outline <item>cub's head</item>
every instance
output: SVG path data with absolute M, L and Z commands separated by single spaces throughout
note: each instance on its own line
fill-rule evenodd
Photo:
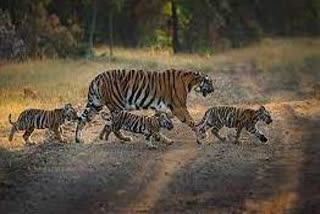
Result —
M 155 116 L 158 118 L 159 122 L 161 128 L 164 128 L 169 130 L 173 129 L 174 125 L 173 127 L 173 123 L 171 119 L 168 114 L 164 113 L 160 113 Z
M 272 119 L 270 114 L 271 113 L 267 111 L 264 106 L 262 106 L 257 110 L 256 111 L 256 112 L 258 119 L 266 123 L 267 124 L 268 124 L 272 123 Z
M 214 92 L 213 80 L 207 75 L 203 75 L 203 74 L 198 73 L 196 74 L 200 76 L 200 81 L 198 85 L 196 86 L 195 91 L 198 93 L 203 93 L 201 94 L 205 97 L 209 94 L 213 92 Z
M 106 122 L 104 123 L 110 125 L 112 124 L 112 118 L 111 114 L 110 114 L 106 112 L 101 112 L 101 114 L 100 114 L 102 119 Z
M 63 116 L 69 121 L 77 120 L 78 118 L 77 112 L 72 106 L 69 102 L 68 104 L 66 104 L 63 108 Z

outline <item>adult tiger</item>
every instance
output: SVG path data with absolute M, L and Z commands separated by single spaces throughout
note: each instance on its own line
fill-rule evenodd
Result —
M 195 123 L 187 109 L 187 96 L 193 87 L 196 87 L 196 91 L 201 93 L 205 96 L 214 91 L 212 80 L 206 75 L 191 71 L 183 72 L 185 71 L 171 69 L 161 72 L 157 72 L 138 70 L 113 70 L 107 71 L 96 76 L 90 84 L 89 88 L 87 105 L 85 109 L 79 118 L 76 131 L 76 142 L 80 142 L 82 130 L 87 122 L 92 120 L 97 113 L 106 105 L 110 112 L 124 110 L 153 109 L 160 112 L 166 112 L 170 110 L 178 119 L 193 128 Z M 119 131 L 118 136 L 122 135 Z

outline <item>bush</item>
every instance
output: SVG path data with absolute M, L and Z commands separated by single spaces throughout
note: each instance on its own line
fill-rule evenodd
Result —
M 7 12 L 3 11 L 0 8 L 0 59 L 14 59 L 18 58 L 19 59 L 23 58 L 26 54 L 26 49 L 24 40 L 17 34 L 15 25 L 13 25 L 10 16 Z

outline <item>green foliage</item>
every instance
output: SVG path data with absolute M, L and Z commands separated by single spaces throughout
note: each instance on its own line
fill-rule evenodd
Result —
M 90 44 L 102 43 L 113 44 L 117 46 L 164 48 L 170 48 L 172 44 L 173 27 L 172 14 L 172 0 L 66 0 L 62 1 L 44 0 L 3 0 L 1 7 L 9 13 L 18 34 L 25 42 L 29 55 L 34 56 L 44 55 L 52 57 L 66 57 L 85 52 L 86 43 L 90 40 Z M 177 30 L 179 50 L 189 52 L 203 52 L 207 54 L 218 51 L 234 48 L 242 47 L 259 40 L 266 36 L 318 36 L 320 32 L 320 0 L 270 0 L 266 1 L 248 0 L 241 1 L 237 0 L 173 0 L 176 4 L 176 10 L 178 22 Z M 92 28 L 93 2 L 97 2 L 95 28 Z M 55 16 L 56 24 L 51 18 Z

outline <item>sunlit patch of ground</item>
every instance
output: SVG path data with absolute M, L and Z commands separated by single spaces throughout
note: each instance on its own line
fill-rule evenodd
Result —
M 97 53 L 98 57 L 91 61 L 79 60 L 50 60 L 1 65 L 0 75 L 0 213 L 19 213 L 23 212 L 38 213 L 48 212 L 59 213 L 97 213 L 120 212 L 209 212 L 232 213 L 236 212 L 259 213 L 283 213 L 293 211 L 316 211 L 319 194 L 313 190 L 319 188 L 317 182 L 320 177 L 318 171 L 320 153 L 318 128 L 320 119 L 319 78 L 319 55 L 317 47 L 318 39 L 287 40 L 266 40 L 252 47 L 211 56 L 191 55 L 185 54 L 174 56 L 169 53 L 153 53 L 148 50 L 134 50 L 116 49 L 115 60 L 111 62 L 102 54 L 106 49 L 100 48 Z M 84 108 L 89 81 L 100 71 L 115 68 L 141 68 L 154 70 L 172 68 L 170 67 L 199 70 L 208 73 L 215 81 L 215 92 L 206 98 L 192 91 L 188 98 L 188 107 L 192 116 L 199 121 L 208 108 L 215 105 L 231 105 L 254 108 L 263 105 L 270 111 L 274 121 L 270 126 L 259 124 L 259 128 L 269 139 L 268 144 L 260 144 L 258 140 L 244 132 L 241 137 L 242 144 L 222 143 L 211 135 L 208 140 L 208 144 L 201 148 L 196 144 L 194 134 L 186 125 L 174 119 L 175 129 L 164 134 L 176 141 L 172 146 L 160 145 L 158 150 L 148 150 L 145 145 L 141 136 L 135 135 L 132 143 L 122 144 L 112 135 L 109 143 L 96 139 L 104 123 L 99 116 L 86 127 L 84 134 L 86 144 L 75 144 L 74 139 L 75 123 L 65 125 L 65 137 L 68 143 L 63 144 L 50 140 L 46 131 L 36 131 L 33 138 L 37 145 L 25 147 L 20 132 L 16 135 L 14 141 L 10 143 L 7 139 L 10 128 L 7 118 L 10 112 L 15 119 L 21 111 L 29 107 L 46 108 L 50 109 L 62 106 L 67 102 L 74 104 L 80 112 Z M 234 130 L 223 129 L 221 134 L 228 136 L 234 134 Z M 32 90 L 36 95 L 25 93 L 25 88 Z M 142 113 L 150 115 L 153 111 L 147 111 Z

